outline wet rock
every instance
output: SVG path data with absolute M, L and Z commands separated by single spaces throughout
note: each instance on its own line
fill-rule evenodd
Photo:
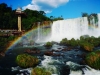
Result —
M 62 75 L 69 75 L 70 74 L 70 70 L 69 66 L 62 66 L 60 73 Z
M 62 51 L 68 51 L 72 50 L 72 47 L 66 47 L 68 48 L 63 48 Z
M 36 53 L 40 53 L 40 50 L 37 50 Z
M 63 48 L 65 49 L 62 49 L 62 51 L 67 51 L 67 48 Z
M 55 50 L 55 52 L 60 52 L 62 50 Z
M 53 51 L 45 51 L 44 54 L 50 56 L 54 55 L 53 54 Z
M 0 57 L 5 57 L 5 53 L 4 52 L 0 52 Z
M 30 52 L 34 54 L 38 52 L 34 50 L 32 50 L 32 51 Z
M 51 51 L 55 51 L 53 48 Z
M 53 54 L 53 56 L 60 56 L 60 54 Z
M 68 51 L 72 49 L 72 47 L 68 47 L 67 50 Z
M 75 50 L 76 52 L 80 50 L 78 49 Z
M 81 57 L 79 58 L 85 59 L 86 55 L 87 54 L 82 53 L 84 54 L 78 54 L 75 56 Z
M 81 60 L 79 64 L 82 65 L 86 65 L 86 64 L 85 60 L 82 60 L 82 62 Z
M 62 48 L 57 48 L 60 49 Z
M 28 49 L 24 51 L 26 53 L 37 54 L 41 53 L 40 52 L 40 50 L 32 50 Z
M 60 56 L 62 55 L 58 52 L 52 51 L 45 51 L 44 54 L 50 56 Z

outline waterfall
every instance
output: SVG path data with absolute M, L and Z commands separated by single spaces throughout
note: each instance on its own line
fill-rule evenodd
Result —
M 51 40 L 55 41 L 59 41 L 63 39 L 64 38 L 71 39 L 72 38 L 79 39 L 80 36 L 85 35 L 93 36 L 97 37 L 100 36 L 100 32 L 99 34 L 100 28 L 100 14 L 98 14 L 98 22 L 99 23 L 95 23 L 95 19 L 93 17 L 90 21 L 90 23 L 89 25 L 88 18 L 87 17 L 83 17 L 72 19 L 68 19 L 64 20 L 54 21 L 52 27 L 52 31 Z M 96 27 L 97 25 L 98 24 L 98 27 Z
M 40 22 L 38 22 L 38 39 L 37 40 L 41 39 L 40 38 Z
M 47 26 L 43 24 L 42 25 L 39 21 L 38 23 L 37 34 L 37 38 L 35 42 L 45 42 L 48 38 L 49 36 L 50 38 L 51 32 L 51 24 L 47 24 Z M 33 33 L 32 35 L 34 35 Z M 34 38 L 33 37 L 33 39 L 34 39 Z
M 100 12 L 98 15 L 98 27 L 100 27 Z

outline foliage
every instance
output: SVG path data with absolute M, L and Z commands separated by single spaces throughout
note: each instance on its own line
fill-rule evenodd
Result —
M 28 30 L 32 29 L 33 23 L 46 21 L 50 21 L 63 20 L 63 19 L 62 15 L 61 17 L 54 18 L 56 17 L 51 16 L 50 18 L 45 15 L 47 14 L 43 11 L 42 10 L 40 11 L 34 10 L 26 9 L 23 11 L 25 14 L 26 15 L 22 16 L 22 29 L 24 30 Z M 1 20 L 0 24 L 0 28 L 3 29 L 18 29 L 17 24 L 17 15 L 15 14 L 16 10 L 12 10 L 12 7 L 8 7 L 7 4 L 3 3 L 1 3 L 0 6 L 0 22 Z
M 82 13 L 82 17 L 88 17 L 88 13 Z
M 0 6 L 0 28 L 3 29 L 17 29 L 17 16 L 15 14 L 15 10 L 12 10 L 12 8 L 7 6 L 7 4 L 3 3 L 1 3 Z
M 100 45 L 100 38 L 99 37 L 97 38 L 93 37 L 95 36 L 88 37 L 90 36 L 86 37 L 82 36 L 81 35 L 79 43 L 80 47 L 87 51 L 91 51 L 96 47 Z
M 12 10 L 12 7 L 8 7 L 7 4 L 3 3 L 1 3 L 0 6 L 0 28 L 3 29 L 18 29 L 17 24 L 17 15 L 15 14 L 16 10 Z M 32 28 L 34 22 L 35 22 L 50 21 L 51 19 L 50 18 L 46 16 L 44 11 L 39 11 L 27 9 L 23 11 L 25 14 L 26 15 L 22 16 L 22 29 L 24 30 L 28 30 Z
M 22 21 L 23 29 L 28 30 L 32 28 L 33 24 L 33 23 L 46 21 L 50 21 L 50 18 L 49 18 L 45 16 L 45 12 L 43 11 L 39 11 L 27 9 L 23 11 L 26 13 L 27 17 L 28 18 L 23 18 Z
M 60 17 L 59 17 L 50 16 L 50 18 L 52 21 L 63 20 L 62 14 Z
M 96 13 L 91 13 L 90 15 L 87 13 L 82 13 L 82 17 L 87 17 L 89 22 L 89 24 L 91 24 L 90 21 L 93 20 L 94 17 L 94 22 L 97 23 L 98 22 L 98 18 Z
M 15 39 L 17 37 L 13 36 L 8 36 L 10 37 L 0 37 L 0 51 L 5 51 L 8 46 L 9 42 Z
M 78 46 L 78 40 L 76 40 L 73 38 L 70 40 L 68 41 L 70 41 L 69 44 L 69 45 L 74 46 L 72 47 Z
M 44 47 L 51 48 L 53 44 L 51 43 L 53 42 L 48 42 L 44 45 L 46 46 Z
M 27 54 L 22 54 L 18 55 L 16 59 L 16 63 L 21 67 L 24 68 L 33 67 L 37 65 L 39 61 L 38 58 L 32 56 Z
M 75 40 L 73 37 L 71 40 L 67 40 L 67 38 L 65 38 L 61 40 L 60 43 L 62 45 L 69 46 L 67 45 L 72 46 L 74 46 L 72 47 L 78 46 L 78 41 L 80 40 Z
M 94 45 L 90 43 L 86 42 L 82 42 L 80 46 L 81 46 L 81 48 L 87 51 L 93 51 L 94 47 Z
M 65 38 L 61 40 L 60 43 L 62 45 L 68 45 L 68 41 L 67 38 Z
M 85 36 L 80 36 L 80 41 L 79 39 L 75 40 L 73 37 L 71 40 L 67 40 L 67 38 L 65 38 L 60 41 L 60 45 L 68 46 L 77 47 L 75 46 L 80 46 L 80 48 L 86 51 L 93 51 L 95 47 L 96 47 L 100 46 L 100 37 L 97 38 L 93 36 L 90 37 L 89 35 L 83 35 Z
M 31 73 L 31 75 L 51 75 L 51 73 L 44 70 L 44 69 L 36 67 L 36 68 L 33 69 Z
M 100 69 L 100 50 L 98 50 L 93 52 L 92 52 L 87 55 L 85 60 L 87 64 L 91 67 L 96 69 Z
M 37 67 L 33 69 L 32 68 L 31 75 L 51 75 L 51 73 L 44 70 L 44 69 Z

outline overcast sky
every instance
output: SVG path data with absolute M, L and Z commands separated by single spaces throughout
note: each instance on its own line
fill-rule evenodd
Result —
M 0 0 L 0 3 L 4 3 L 3 2 L 7 4 L 8 6 L 12 6 L 13 9 L 15 9 L 19 7 L 19 6 L 24 10 L 27 8 L 33 10 L 40 10 L 38 11 L 42 10 L 46 12 L 46 14 L 48 17 L 53 16 L 57 17 L 59 16 L 63 16 L 64 19 L 70 18 L 74 18 L 81 17 L 81 13 L 85 12 L 89 14 L 92 13 L 100 13 L 100 0 Z

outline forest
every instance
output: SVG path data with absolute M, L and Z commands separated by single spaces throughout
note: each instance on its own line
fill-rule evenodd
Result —
M 22 29 L 25 30 L 30 30 L 32 28 L 33 24 L 33 23 L 38 22 L 47 21 L 62 20 L 63 19 L 62 15 L 61 17 L 55 17 L 53 16 L 47 17 L 45 12 L 41 10 L 41 11 L 27 9 L 22 11 L 25 13 L 25 16 L 22 16 Z M 6 3 L 5 5 L 5 3 L 1 3 L 0 6 L 0 29 L 17 29 L 17 15 L 15 14 L 17 7 L 14 11 L 11 6 L 10 8 Z

